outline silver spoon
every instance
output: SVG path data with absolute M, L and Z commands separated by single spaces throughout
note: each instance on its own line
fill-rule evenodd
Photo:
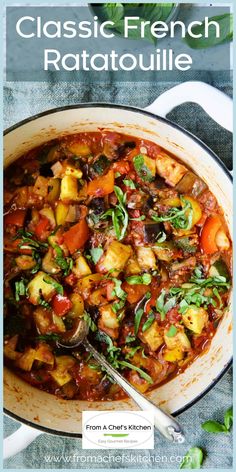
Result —
M 150 411 L 154 413 L 154 424 L 156 429 L 166 438 L 172 442 L 179 443 L 183 443 L 185 440 L 184 434 L 182 429 L 178 423 L 173 417 L 162 410 L 140 393 L 115 369 L 108 363 L 104 356 L 97 351 L 90 343 L 87 338 L 87 335 L 89 330 L 88 325 L 82 317 L 76 320 L 72 329 L 67 331 L 57 343 L 58 347 L 61 347 L 75 350 L 81 343 L 91 354 L 94 358 L 122 388 L 134 401 L 139 407 L 142 410 Z M 76 357 L 76 351 L 74 354 Z

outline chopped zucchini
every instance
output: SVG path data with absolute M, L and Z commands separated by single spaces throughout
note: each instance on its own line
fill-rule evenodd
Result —
M 186 312 L 182 315 L 182 319 L 185 326 L 196 334 L 201 334 L 202 331 L 208 320 L 208 316 L 207 312 L 204 308 L 195 306 L 196 305 L 190 305 Z
M 108 247 L 106 251 L 105 257 L 101 263 L 101 268 L 102 268 L 106 271 L 111 271 L 109 270 L 115 269 L 119 271 L 123 270 L 128 260 L 132 253 L 132 250 L 130 246 L 122 244 L 117 241 L 113 241 Z
M 164 338 L 167 348 L 171 350 L 176 348 L 177 347 L 184 351 L 189 349 L 191 348 L 191 344 L 185 332 L 179 328 L 178 327 L 178 331 L 173 337 L 167 336 L 168 329 L 164 334 Z
M 71 165 L 67 165 L 65 171 L 65 175 L 70 176 L 72 176 L 78 179 L 80 179 L 82 176 L 82 171 L 79 169 Z
M 107 304 L 105 305 L 100 307 L 99 310 L 101 316 L 100 321 L 99 323 L 100 327 L 110 328 L 112 329 L 119 328 L 119 322 L 117 316 L 117 315 L 112 309 L 112 304 Z
M 166 153 L 162 152 L 157 156 L 156 160 L 156 164 L 157 172 L 169 185 L 173 187 L 177 185 L 178 183 L 186 173 L 187 173 L 188 169 Z
M 153 270 L 157 268 L 155 255 L 153 251 L 150 247 L 143 247 L 139 246 L 141 247 L 137 247 L 137 255 L 138 263 L 140 266 L 142 271 L 143 270 L 148 270 L 152 269 Z
M 54 365 L 54 355 L 53 355 L 51 347 L 45 343 L 41 343 L 36 349 L 35 356 L 35 360 L 39 361 L 52 366 Z
M 169 262 L 173 259 L 173 255 L 175 251 L 175 249 L 172 241 L 166 241 L 168 242 L 159 243 L 153 246 L 152 248 L 154 252 L 157 257 L 157 259 L 162 261 Z
M 66 356 L 59 356 L 55 358 L 56 366 L 57 367 L 53 370 L 49 372 L 52 377 L 60 387 L 69 382 L 72 378 L 71 374 L 68 371 L 72 368 L 73 368 L 76 362 L 74 358 L 72 356 L 68 356 L 64 355 Z
M 59 201 L 56 207 L 55 214 L 56 212 L 56 222 L 58 226 L 63 225 L 65 224 L 67 215 L 69 210 L 69 205 L 61 202 Z
M 35 182 L 33 189 L 33 193 L 42 197 L 46 197 L 48 193 L 48 179 L 42 176 L 38 176 Z
M 55 293 L 55 289 L 53 283 L 55 280 L 46 273 L 42 271 L 39 271 L 35 277 L 28 283 L 27 288 L 27 292 L 29 297 L 29 301 L 33 304 L 35 305 L 39 305 L 40 303 L 41 298 L 42 298 L 48 301 L 52 298 Z M 52 284 L 50 283 L 45 282 L 44 279 L 45 279 L 52 282 Z
M 221 276 L 225 277 L 227 282 L 230 278 L 230 276 L 229 271 L 226 264 L 223 259 L 219 258 L 210 268 L 209 271 L 209 275 L 210 277 Z
M 150 328 L 149 328 L 143 333 L 140 336 L 143 341 L 148 344 L 149 348 L 153 351 L 155 351 L 163 344 L 164 340 L 162 330 L 158 324 L 157 321 L 154 321 L 151 326 Z
M 31 371 L 35 358 L 36 350 L 32 348 L 28 347 L 30 348 L 26 348 L 25 352 L 22 354 L 20 358 L 16 360 L 16 366 L 23 370 L 27 371 Z
M 74 177 L 70 175 L 66 175 L 62 178 L 61 183 L 61 188 L 60 197 L 61 201 L 66 203 L 72 201 L 77 201 L 78 199 L 78 183 L 77 178 Z
M 84 256 L 80 255 L 75 261 L 72 271 L 78 278 L 86 276 L 91 274 L 92 273 L 90 268 Z
M 17 266 L 22 270 L 29 270 L 35 267 L 36 263 L 35 259 L 31 256 L 27 255 L 23 255 L 16 257 L 15 261 L 16 261 Z
M 55 258 L 53 252 L 53 248 L 51 247 L 50 246 L 42 261 L 42 267 L 43 271 L 53 275 L 58 273 L 62 270 L 61 269 L 55 262 Z
M 87 299 L 90 294 L 90 292 L 94 289 L 95 285 L 99 283 L 102 277 L 102 275 L 97 273 L 96 274 L 92 274 L 84 277 L 78 280 L 77 285 L 79 291 L 83 298 Z
M 45 207 L 39 211 L 40 214 L 48 219 L 50 223 L 52 229 L 54 229 L 56 226 L 56 222 L 54 212 L 51 207 Z

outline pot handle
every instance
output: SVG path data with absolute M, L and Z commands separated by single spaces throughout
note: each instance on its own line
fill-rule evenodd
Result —
M 211 85 L 198 81 L 188 81 L 177 85 L 160 95 L 152 104 L 145 108 L 145 110 L 165 118 L 167 114 L 176 107 L 186 102 L 194 102 L 201 106 L 211 118 L 221 126 L 229 131 L 233 132 L 233 102 L 231 98 Z
M 11 435 L 4 439 L 3 450 L 3 460 L 7 459 L 15 455 L 23 450 L 35 440 L 42 432 L 38 430 L 22 424 L 18 430 L 11 434 Z

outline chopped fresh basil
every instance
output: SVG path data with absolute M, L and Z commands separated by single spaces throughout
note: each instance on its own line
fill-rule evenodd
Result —
M 154 178 L 154 176 L 146 164 L 145 166 L 145 156 L 141 154 L 140 154 L 136 156 L 135 156 L 133 160 L 134 167 L 139 177 L 144 181 L 151 182 Z
M 64 289 L 62 285 L 58 283 L 55 279 L 51 278 L 50 279 L 44 278 L 43 281 L 48 284 L 52 285 L 54 287 L 58 294 L 63 295 L 64 293 Z
M 126 209 L 126 195 L 118 186 L 114 186 L 114 191 L 116 196 L 118 200 L 118 204 L 113 208 L 111 208 L 104 213 L 101 217 L 101 219 L 105 219 L 110 216 L 112 219 L 114 229 L 118 240 L 122 240 L 125 236 L 128 225 L 128 221 L 129 219 L 128 213 Z
M 181 208 L 175 207 L 171 208 L 166 214 L 159 216 L 154 214 L 152 215 L 152 219 L 157 222 L 163 222 L 167 221 L 171 222 L 172 226 L 177 229 L 182 229 L 187 230 L 191 228 L 192 224 L 192 220 L 193 212 L 191 203 L 182 196 L 180 196 L 181 204 L 182 202 L 182 206 Z
M 166 334 L 167 337 L 173 337 L 175 336 L 177 332 L 177 328 L 173 325 L 171 325 L 167 333 Z
M 154 313 L 150 313 L 147 319 L 143 325 L 142 328 L 142 332 L 144 332 L 149 329 L 152 325 L 155 319 L 155 317 Z
M 93 263 L 96 264 L 97 264 L 97 263 L 103 254 L 103 249 L 101 247 L 98 247 L 90 249 L 90 253 L 92 258 Z
M 15 282 L 15 299 L 16 301 L 20 301 L 20 297 L 26 295 L 26 288 L 25 281 L 26 280 L 22 279 L 19 281 Z
M 135 312 L 134 325 L 134 329 L 135 335 L 137 335 L 139 328 L 140 324 L 144 311 L 144 310 L 140 308 Z
M 156 301 L 156 310 L 160 313 L 161 317 L 161 321 L 163 321 L 164 320 L 166 315 L 176 304 L 176 297 L 172 297 L 165 300 L 167 295 L 165 290 L 163 289 L 160 294 Z
M 126 186 L 133 190 L 137 189 L 136 188 L 135 184 L 134 183 L 131 179 L 124 179 L 123 182 Z
M 139 275 L 135 275 L 127 277 L 126 280 L 130 285 L 141 284 L 145 285 L 149 285 L 151 283 L 152 279 L 152 278 L 151 274 L 146 273 L 146 274 Z

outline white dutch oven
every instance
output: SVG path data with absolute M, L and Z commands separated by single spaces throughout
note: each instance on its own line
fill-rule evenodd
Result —
M 195 137 L 183 129 L 163 118 L 174 107 L 184 102 L 191 101 L 200 104 L 212 118 L 228 130 L 232 130 L 232 102 L 230 98 L 208 85 L 198 82 L 186 82 L 166 92 L 144 111 L 134 108 L 109 104 L 83 104 L 48 111 L 28 119 L 14 126 L 6 131 L 4 141 L 6 166 L 33 147 L 43 144 L 47 141 L 63 135 L 86 131 L 92 131 L 103 128 L 151 140 L 174 154 L 195 171 L 200 177 L 204 179 L 224 210 L 226 220 L 231 232 L 232 224 L 232 182 L 230 174 L 214 153 Z M 81 437 L 81 411 L 86 410 L 133 410 L 136 406 L 129 400 L 106 402 L 66 401 L 30 386 L 7 369 L 5 369 L 4 382 L 4 401 L 6 414 L 22 423 L 18 431 L 6 439 L 4 445 L 5 457 L 10 457 L 24 448 L 37 436 L 43 432 L 73 437 Z M 147 395 L 150 399 L 167 411 L 177 414 L 185 410 L 194 403 L 216 383 L 230 365 L 232 357 L 232 311 L 230 305 L 212 341 L 210 349 L 201 356 L 182 374 Z

